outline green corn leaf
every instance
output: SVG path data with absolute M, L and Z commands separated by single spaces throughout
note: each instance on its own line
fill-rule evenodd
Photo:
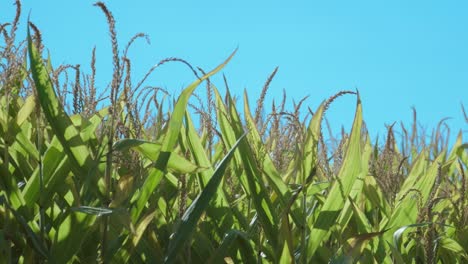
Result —
M 41 197 L 44 201 L 48 201 L 55 192 L 55 188 L 56 184 L 63 184 L 70 171 L 67 156 L 63 153 L 63 148 L 58 139 L 54 137 L 51 142 L 43 157 L 43 170 L 42 172 L 45 189 L 41 191 L 39 183 L 40 169 L 36 168 L 23 190 L 23 195 L 26 202 L 27 206 L 32 208 L 39 199 Z
M 400 247 L 402 243 L 402 238 L 403 234 L 407 229 L 412 228 L 416 228 L 425 227 L 436 224 L 451 228 L 454 228 L 451 226 L 441 223 L 423 222 L 425 223 L 419 223 L 406 225 L 398 228 L 393 234 L 393 237 L 392 252 L 397 255 L 397 258 L 401 258 L 401 254 Z M 446 240 L 448 247 L 453 246 L 453 250 L 457 250 L 457 244 L 453 243 L 452 244 L 450 240 Z M 460 254 L 463 251 L 459 251 Z
M 348 200 L 351 205 L 352 210 L 354 218 L 356 222 L 358 229 L 359 233 L 371 233 L 372 229 L 372 226 L 369 221 L 365 214 L 356 204 L 349 196 L 349 200 Z
M 156 214 L 156 212 L 152 212 L 142 218 L 138 224 L 137 223 L 136 228 L 134 236 L 129 238 L 123 248 L 117 252 L 118 256 L 117 259 L 118 259 L 123 263 L 128 263 L 129 260 L 132 255 L 139 244 L 141 240 L 144 233 L 148 226 L 154 218 Z
M 32 244 L 33 249 L 40 255 L 44 258 L 48 258 L 49 256 L 49 252 L 47 252 L 47 249 L 42 240 L 38 237 L 37 232 L 39 228 L 33 221 L 33 228 L 30 227 L 26 221 L 23 216 L 23 215 L 18 212 L 13 208 L 11 206 L 5 199 L 3 195 L 0 195 L 0 204 L 4 208 L 8 208 L 12 213 L 16 220 L 17 221 L 18 221 L 21 226 L 25 231 L 27 236 L 31 242 Z
M 239 115 L 230 115 L 227 109 L 227 105 L 225 105 L 221 96 L 217 88 L 215 87 L 213 88 L 215 95 L 217 111 L 216 113 L 218 118 L 219 125 L 222 133 L 221 138 L 224 148 L 229 148 L 230 144 L 236 141 L 236 138 L 244 132 L 240 120 Z M 238 168 L 242 162 L 241 154 L 239 152 L 235 152 L 234 157 L 235 157 L 234 162 L 236 165 Z M 245 178 L 241 177 L 241 182 L 248 192 L 248 188 L 246 183 Z M 218 153 L 220 159 L 223 155 L 223 151 L 221 144 L 217 146 L 221 149 Z M 227 91 L 226 97 L 230 102 L 228 103 L 233 103 L 229 95 L 229 91 Z
M 440 251 L 442 251 L 441 254 L 445 254 L 444 253 L 445 250 L 451 258 L 448 259 L 459 259 L 463 258 L 465 260 L 460 260 L 460 263 L 463 263 L 463 261 L 468 261 L 468 255 L 466 249 L 465 249 L 455 240 L 447 237 L 443 237 L 437 242 L 439 243 Z
M 189 98 L 195 89 L 200 83 L 213 75 L 219 71 L 231 60 L 234 55 L 236 51 L 234 51 L 224 62 L 213 70 L 202 77 L 198 80 L 194 82 L 187 88 L 183 91 L 178 100 L 171 117 L 168 128 L 167 135 L 164 139 L 162 146 L 162 152 L 171 152 L 173 148 L 177 141 L 182 123 L 183 117 L 184 117 Z
M 259 133 L 256 127 L 255 122 L 250 111 L 248 99 L 246 90 L 244 93 L 244 113 L 246 122 L 250 132 L 249 134 L 253 148 L 258 159 L 263 161 L 262 170 L 269 184 L 275 191 L 275 193 L 282 205 L 284 207 L 288 206 L 288 202 L 291 201 L 292 194 L 284 181 L 281 177 L 269 155 L 261 152 L 266 152 L 263 148 L 263 143 Z M 290 211 L 294 221 L 297 225 L 301 225 L 301 221 L 300 219 L 304 218 L 300 215 L 300 211 Z
M 311 258 L 326 236 L 327 236 L 339 215 L 350 192 L 358 176 L 361 172 L 361 142 L 362 108 L 360 99 L 358 95 L 356 112 L 349 143 L 343 162 L 336 181 L 333 185 L 330 191 L 314 225 L 310 233 L 306 252 L 309 259 Z
M 198 172 L 198 181 L 201 191 L 207 185 L 214 172 L 214 171 L 209 158 L 204 148 L 201 140 L 196 131 L 196 130 L 188 113 L 186 115 L 186 124 L 187 128 L 185 132 L 188 148 L 190 151 L 192 157 L 198 166 L 206 169 Z M 223 182 L 221 182 L 221 186 L 214 197 L 210 207 L 207 210 L 207 214 L 210 218 L 215 219 L 219 224 L 216 225 L 216 230 L 219 237 L 218 239 L 222 239 L 226 231 L 232 228 L 232 226 L 235 222 L 230 204 L 224 189 L 222 188 Z
M 201 216 L 208 206 L 211 200 L 216 192 L 224 174 L 224 172 L 235 150 L 246 134 L 243 134 L 238 140 L 219 165 L 205 188 L 197 198 L 192 203 L 182 217 L 181 222 L 174 235 L 170 243 L 168 253 L 165 259 L 165 263 L 174 263 L 178 255 L 185 244 L 190 241 L 191 234 L 193 233 Z
M 284 240 L 282 253 L 281 254 L 279 258 L 279 262 L 282 263 L 295 263 L 294 250 L 294 238 L 292 226 L 287 215 L 283 215 L 281 221 L 281 230 L 280 228 L 281 235 Z
M 393 247 L 397 249 L 397 251 L 400 247 L 401 238 L 404 232 L 409 228 L 420 227 L 424 227 L 432 224 L 433 223 L 426 222 L 425 223 L 421 223 L 406 225 L 399 228 L 394 232 L 393 233 Z
M 405 195 L 409 190 L 413 188 L 417 181 L 417 180 L 421 178 L 425 171 L 425 169 L 428 165 L 428 155 L 429 155 L 427 150 L 423 150 L 415 159 L 408 175 L 400 189 L 399 193 L 396 195 L 394 203 L 398 203 Z
M 384 220 L 386 220 L 390 218 L 391 212 L 390 206 L 384 196 L 380 187 L 377 183 L 375 177 L 368 175 L 365 178 L 365 184 L 363 190 L 363 192 L 366 198 L 373 208 L 378 208 L 380 212 L 385 216 Z
M 134 222 L 137 219 L 141 213 L 151 195 L 159 183 L 165 172 L 171 154 L 177 142 L 181 128 L 188 101 L 193 92 L 199 84 L 219 71 L 232 59 L 236 51 L 234 51 L 225 61 L 213 70 L 194 82 L 185 89 L 179 97 L 175 106 L 169 122 L 168 129 L 166 133 L 162 144 L 161 151 L 158 156 L 155 166 L 157 170 L 154 174 L 149 175 L 146 179 L 140 194 L 132 211 L 132 218 Z
M 7 199 L 10 204 L 12 208 L 18 209 L 22 207 L 25 203 L 24 198 L 18 186 L 17 177 L 10 177 L 12 176 L 5 177 L 8 175 L 12 175 L 15 169 L 11 161 L 8 169 L 3 162 L 3 160 L 0 164 L 0 175 L 3 175 L 0 178 L 0 190 L 6 193 Z
M 367 175 L 368 171 L 369 158 L 372 152 L 372 148 L 369 140 L 367 140 L 361 158 L 361 172 L 359 176 L 354 183 L 347 200 L 344 205 L 341 214 L 337 220 L 337 224 L 343 227 L 347 226 L 350 220 L 354 217 L 358 225 L 358 230 L 363 233 L 373 231 L 366 217 L 359 208 L 357 208 L 354 202 L 363 199 L 362 195 L 362 191 L 365 183 L 365 178 L 362 177 L 362 175 Z
M 193 158 L 200 167 L 207 168 L 204 170 L 199 172 L 200 176 L 199 184 L 203 189 L 207 184 L 214 171 L 212 167 L 211 163 L 205 151 L 202 143 L 196 131 L 191 118 L 190 119 L 190 114 L 186 113 L 186 121 L 187 127 L 186 132 L 186 136 L 190 151 L 193 157 Z M 219 195 L 216 196 L 216 207 L 223 207 L 228 205 L 227 199 L 222 189 L 219 189 Z
M 157 161 L 158 156 L 161 151 L 161 144 L 156 143 L 143 140 L 135 139 L 123 139 L 116 142 L 113 147 L 114 150 L 122 152 L 127 150 L 132 149 L 140 153 L 147 158 L 153 162 Z M 167 170 L 172 171 L 182 174 L 195 173 L 204 169 L 197 166 L 180 155 L 176 152 L 172 152 L 170 156 L 167 165 Z
M 405 262 L 402 256 L 397 248 L 391 243 L 387 241 L 389 248 L 390 248 L 392 253 L 392 257 L 393 263 L 400 264 L 405 264 Z
M 307 189 L 307 196 L 312 196 L 328 188 L 332 184 L 329 182 L 317 182 L 309 185 Z
M 54 232 L 50 232 L 50 238 L 53 242 L 50 251 L 50 263 L 68 263 L 81 248 L 82 244 L 90 233 L 92 231 L 92 227 L 96 221 L 96 215 L 79 212 L 70 212 L 63 221 L 62 221 Z
M 247 234 L 241 231 L 237 230 L 230 230 L 225 236 L 222 241 L 220 245 L 208 262 L 209 263 L 222 263 L 229 255 L 229 253 L 238 248 L 242 257 L 244 263 L 256 263 L 255 255 L 254 251 L 251 245 Z
M 28 135 L 30 128 L 30 124 L 26 124 L 19 128 L 18 129 L 14 141 L 9 148 L 10 159 L 11 165 L 15 166 L 18 174 L 22 174 L 22 177 L 17 178 L 24 179 L 28 179 L 32 173 L 33 169 L 32 164 L 39 159 L 39 153 L 36 148 L 36 147 L 31 141 Z M 12 130 L 10 128 L 10 133 Z
M 263 144 L 260 135 L 257 129 L 250 110 L 246 91 L 244 91 L 244 114 L 247 125 L 250 132 L 249 137 L 253 147 L 256 151 L 257 156 L 262 157 L 263 161 L 263 169 L 269 182 L 274 189 L 277 194 L 284 205 L 286 204 L 291 195 L 291 193 L 276 169 L 269 155 L 263 152 L 266 150 L 262 149 Z
M 291 264 L 295 263 L 294 258 L 291 256 L 290 251 L 291 251 L 288 246 L 288 243 L 284 243 L 282 252 L 280 256 L 279 263 L 282 264 Z
M 246 142 L 241 142 L 239 146 L 239 150 L 235 155 L 235 162 L 241 167 L 239 170 L 240 176 L 240 180 L 246 190 L 247 193 L 251 198 L 260 222 L 270 245 L 272 246 L 274 254 L 279 254 L 282 249 L 279 244 L 278 237 L 278 216 L 275 212 L 267 191 L 265 184 L 262 180 L 262 174 L 257 165 L 251 146 Z M 243 127 L 233 101 L 231 97 L 227 94 L 228 106 L 227 110 L 216 88 L 214 89 L 217 103 L 217 114 L 222 133 L 222 138 L 227 147 L 232 146 L 234 142 L 235 136 L 243 133 Z
M 321 133 L 321 122 L 323 118 L 325 103 L 324 101 L 316 111 L 313 116 L 311 120 L 307 129 L 306 139 L 303 147 L 301 147 L 303 151 L 302 155 L 298 155 L 296 162 L 300 166 L 301 170 L 301 175 L 297 178 L 299 184 L 306 185 L 309 180 L 314 176 L 315 167 L 317 163 L 318 149 L 318 143 Z
M 185 118 L 186 126 L 184 129 L 185 146 L 186 150 L 190 152 L 191 156 L 197 165 L 206 169 L 198 173 L 198 180 L 201 190 L 205 187 L 213 173 L 214 169 L 212 164 L 210 160 L 208 152 L 213 151 L 210 149 L 205 149 L 205 144 L 203 134 L 200 138 L 196 129 L 190 116 L 189 112 L 186 112 Z M 220 192 L 217 199 L 217 203 L 222 201 L 218 199 L 226 200 L 225 193 Z M 204 135 L 208 135 L 205 132 Z
M 71 118 L 72 122 L 76 124 L 78 120 L 81 124 L 80 135 L 83 141 L 88 143 L 89 144 L 94 144 L 90 142 L 93 140 L 96 140 L 96 133 L 101 125 L 102 125 L 103 118 L 109 114 L 109 108 L 105 107 L 92 116 L 86 119 L 84 118 L 80 115 L 76 115 Z M 106 142 L 102 140 L 101 140 L 100 142 Z M 76 119 L 77 121 L 74 120 Z
M 29 118 L 31 114 L 34 110 L 36 105 L 34 96 L 28 96 L 26 99 L 24 104 L 23 104 L 16 117 L 16 122 L 18 126 L 20 126 Z
M 32 40 L 28 29 L 28 48 L 31 71 L 40 104 L 43 110 L 45 116 L 52 129 L 62 145 L 65 153 L 66 153 L 70 160 L 70 165 L 71 169 L 76 176 L 80 177 L 88 175 L 88 171 L 91 167 L 89 165 L 91 156 L 87 147 L 81 138 L 79 133 L 72 123 L 69 117 L 65 112 L 58 99 L 53 88 L 52 82 L 47 71 L 40 54 Z
M 420 207 L 426 204 L 437 177 L 439 164 L 441 164 L 445 156 L 445 152 L 442 152 L 427 170 L 424 165 L 426 162 L 424 152 L 415 163 L 408 177 L 405 181 L 411 182 L 412 186 L 408 184 L 404 184 L 401 190 L 397 195 L 396 204 L 395 208 L 389 221 L 385 226 L 385 228 L 390 228 L 390 232 L 384 234 L 384 239 L 390 241 L 392 234 L 400 227 L 410 225 L 416 222 Z
M 384 230 L 379 232 L 371 232 L 357 235 L 352 237 L 347 240 L 344 244 L 338 251 L 335 258 L 334 258 L 329 262 L 334 264 L 349 263 L 349 264 L 354 263 L 356 259 L 359 259 L 369 241 L 376 237 L 381 235 L 388 230 Z

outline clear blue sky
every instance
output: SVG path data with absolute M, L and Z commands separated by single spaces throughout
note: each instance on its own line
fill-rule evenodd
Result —
M 242 96 L 243 88 L 248 89 L 251 105 L 255 102 L 266 79 L 275 67 L 279 65 L 279 72 L 270 87 L 268 101 L 281 99 L 282 90 L 286 89 L 288 97 L 297 101 L 309 94 L 307 105 L 314 109 L 326 98 L 341 90 L 359 89 L 362 98 L 365 120 L 373 137 L 385 133 L 385 125 L 398 121 L 411 122 L 411 106 L 416 107 L 421 125 L 431 130 L 443 117 L 452 117 L 447 122 L 453 131 L 464 130 L 466 140 L 468 127 L 463 118 L 461 103 L 468 109 L 468 1 L 300 1 L 146 1 L 107 1 L 108 8 L 112 11 L 117 22 L 116 26 L 121 50 L 134 33 L 145 32 L 152 38 L 150 46 L 140 39 L 129 52 L 133 63 L 133 78 L 136 83 L 153 64 L 166 57 L 179 57 L 207 70 L 221 62 L 238 46 L 238 52 L 233 60 L 224 70 L 234 95 Z M 112 70 L 110 47 L 106 20 L 99 8 L 91 6 L 95 1 L 29 1 L 23 1 L 23 19 L 19 29 L 21 37 L 26 33 L 25 20 L 30 11 L 32 21 L 42 30 L 44 45 L 50 50 L 54 63 L 81 64 L 85 69 L 89 63 L 93 46 L 97 47 L 98 84 L 104 86 L 111 80 Z M 190 71 L 181 64 L 170 64 L 157 71 L 150 80 L 149 84 L 161 86 L 176 93 L 195 79 Z M 355 107 L 355 97 L 347 96 L 335 101 L 327 115 L 336 133 L 342 124 L 349 130 Z M 13 0 L 1 0 L 0 5 L 0 22 L 10 21 L 14 15 Z M 221 78 L 213 80 L 219 88 L 224 88 Z

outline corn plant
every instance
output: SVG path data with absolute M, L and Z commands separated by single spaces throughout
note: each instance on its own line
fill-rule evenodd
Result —
M 267 112 L 264 98 L 278 68 L 268 77 L 254 110 L 245 92 L 240 103 L 231 94 L 225 77 L 225 93 L 210 80 L 234 57 L 235 52 L 213 70 L 206 72 L 179 58 L 163 59 L 138 82 L 131 81 L 131 61 L 126 54 L 133 42 L 145 34 L 136 34 L 121 53 L 118 43 L 114 17 L 102 2 L 94 4 L 105 14 L 111 37 L 114 69 L 107 94 L 98 95 L 95 85 L 95 49 L 92 53 L 90 76 L 81 72 L 80 65 L 53 66 L 52 56 L 43 56 L 42 36 L 38 27 L 30 21 L 25 29 L 28 33 L 25 41 L 15 40 L 22 4 L 17 0 L 17 12 L 12 23 L 0 24 L 1 43 L 0 100 L 0 263 L 365 263 L 464 263 L 468 261 L 468 205 L 466 171 L 468 164 L 467 146 L 460 133 L 452 146 L 442 120 L 429 141 L 417 129 L 416 111 L 411 129 L 401 125 L 402 139 L 396 138 L 394 125 L 389 126 L 384 144 L 372 143 L 363 120 L 363 104 L 357 91 L 342 91 L 325 100 L 313 111 L 309 108 L 303 114 L 305 98 L 288 111 L 285 107 L 286 95 Z M 172 101 L 167 91 L 144 83 L 155 69 L 167 63 L 183 63 L 194 73 L 194 81 Z M 354 121 L 349 134 L 343 131 L 340 138 L 324 136 L 327 109 L 342 96 L 354 96 L 356 100 Z M 206 83 L 206 99 L 197 95 L 197 86 Z

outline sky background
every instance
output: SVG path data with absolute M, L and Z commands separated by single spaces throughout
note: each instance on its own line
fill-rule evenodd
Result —
M 277 65 L 280 69 L 270 86 L 266 107 L 270 109 L 272 100 L 280 101 L 285 88 L 290 103 L 309 95 L 305 105 L 315 110 L 322 101 L 342 90 L 359 90 L 362 99 L 364 118 L 372 137 L 385 135 L 385 125 L 401 121 L 409 125 L 412 119 L 412 106 L 416 108 L 420 125 L 430 131 L 442 118 L 451 117 L 447 122 L 454 134 L 463 129 L 465 141 L 468 134 L 461 107 L 462 102 L 468 108 L 468 1 L 462 1 L 293 1 L 159 1 L 105 1 L 116 20 L 116 27 L 121 51 L 133 35 L 140 32 L 148 34 L 152 42 L 148 45 L 141 39 L 135 43 L 129 53 L 132 63 L 132 75 L 134 84 L 141 79 L 149 68 L 166 57 L 178 57 L 206 70 L 212 69 L 224 60 L 236 47 L 240 48 L 234 58 L 222 71 L 227 77 L 232 94 L 241 97 L 245 88 L 249 93 L 250 104 L 255 104 L 265 81 Z M 97 85 L 104 88 L 112 79 L 112 55 L 106 19 L 100 9 L 91 5 L 96 1 L 34 1 L 23 1 L 23 12 L 18 34 L 23 39 L 26 32 L 25 21 L 30 11 L 31 19 L 41 30 L 45 47 L 50 51 L 54 64 L 80 64 L 88 74 L 92 48 L 97 47 Z M 180 63 L 166 64 L 154 73 L 147 84 L 163 87 L 176 95 L 195 78 L 190 70 Z M 354 115 L 356 98 L 350 95 L 337 99 L 326 115 L 337 135 L 342 124 L 349 131 Z M 0 0 L 0 23 L 10 22 L 16 13 L 12 0 Z M 221 74 L 212 81 L 224 93 Z

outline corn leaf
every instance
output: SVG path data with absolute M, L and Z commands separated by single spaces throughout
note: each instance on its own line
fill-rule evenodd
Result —
M 174 235 L 171 241 L 170 241 L 168 253 L 165 259 L 165 263 L 174 263 L 177 257 L 185 243 L 189 242 L 191 235 L 195 229 L 198 222 L 203 212 L 205 211 L 214 195 L 217 191 L 218 187 L 221 182 L 225 170 L 235 150 L 246 134 L 243 134 L 238 140 L 219 165 L 207 185 L 196 199 L 192 203 L 182 217 L 181 222 Z
M 362 121 L 362 109 L 360 99 L 358 95 L 356 112 L 349 143 L 343 162 L 336 181 L 333 185 L 326 199 L 325 203 L 321 209 L 317 219 L 310 233 L 308 242 L 307 251 L 308 258 L 311 258 L 325 237 L 330 231 L 341 211 L 354 183 L 361 172 L 361 140 L 360 140 Z
M 148 200 L 160 181 L 165 171 L 172 152 L 177 142 L 177 139 L 181 130 L 182 122 L 187 106 L 189 98 L 199 84 L 219 71 L 232 59 L 236 51 L 234 51 L 225 61 L 213 70 L 194 82 L 185 89 L 179 97 L 175 106 L 168 126 L 168 130 L 165 135 L 159 155 L 155 165 L 156 171 L 148 176 L 141 190 L 141 192 L 132 211 L 132 218 L 134 222 L 140 215 Z
M 43 110 L 45 116 L 52 129 L 62 145 L 66 154 L 70 160 L 70 166 L 75 175 L 79 177 L 87 176 L 91 168 L 90 161 L 91 157 L 87 147 L 81 138 L 79 132 L 73 125 L 69 117 L 64 110 L 59 101 L 53 87 L 52 82 L 38 50 L 32 41 L 28 28 L 28 48 L 31 71 L 40 104 Z

